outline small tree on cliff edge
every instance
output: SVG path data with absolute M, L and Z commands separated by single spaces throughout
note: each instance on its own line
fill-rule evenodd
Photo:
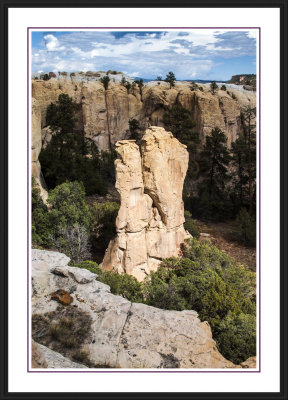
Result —
M 170 85 L 170 89 L 175 86 L 175 84 L 176 78 L 174 73 L 170 71 L 166 76 L 166 77 L 165 81 L 169 83 Z
M 215 94 L 217 89 L 218 89 L 218 86 L 215 81 L 212 81 L 210 85 L 210 88 L 213 95 Z
M 106 75 L 100 79 L 100 81 L 103 85 L 106 91 L 108 88 L 108 84 L 109 86 L 110 79 L 108 75 Z

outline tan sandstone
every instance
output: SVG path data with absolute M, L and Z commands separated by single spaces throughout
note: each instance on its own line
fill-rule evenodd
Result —
M 195 130 L 199 132 L 202 140 L 217 126 L 227 134 L 229 146 L 242 131 L 240 115 L 241 109 L 248 105 L 255 106 L 256 96 L 254 92 L 244 91 L 229 88 L 230 94 L 219 89 L 214 96 L 210 91 L 208 85 L 203 85 L 203 91 L 197 90 L 191 92 L 189 83 L 177 82 L 174 88 L 170 89 L 168 84 L 164 83 L 152 85 L 144 85 L 141 96 L 137 85 L 128 91 L 119 83 L 110 83 L 107 91 L 99 81 L 77 82 L 68 79 L 46 81 L 32 80 L 32 96 L 38 101 L 41 113 L 41 128 L 46 127 L 46 110 L 50 103 L 57 101 L 59 94 L 66 93 L 78 104 L 76 129 L 82 129 L 87 137 L 93 139 L 100 150 L 110 150 L 110 145 L 127 138 L 129 126 L 129 119 L 133 118 L 137 119 L 144 130 L 150 125 L 163 126 L 162 120 L 164 112 L 178 102 L 191 112 L 191 117 L 196 123 Z
M 179 255 L 185 237 L 184 222 L 184 207 L 182 199 L 183 185 L 188 166 L 188 152 L 185 145 L 181 144 L 171 133 L 160 127 L 152 127 L 147 129 L 142 139 L 141 156 L 138 145 L 134 141 L 124 140 L 116 143 L 116 148 L 119 158 L 115 161 L 116 177 L 116 187 L 120 194 L 121 204 L 116 221 L 117 237 L 111 241 L 106 252 L 102 265 L 104 269 L 131 274 L 141 281 L 152 271 L 157 269 L 162 259 Z
M 41 149 L 42 145 L 41 128 L 41 110 L 39 104 L 36 99 L 32 98 L 32 102 L 31 135 L 31 165 L 32 175 L 35 179 L 36 183 L 40 189 L 41 196 L 45 202 L 49 195 L 43 186 L 43 179 L 41 173 L 41 168 L 40 163 L 38 159 Z

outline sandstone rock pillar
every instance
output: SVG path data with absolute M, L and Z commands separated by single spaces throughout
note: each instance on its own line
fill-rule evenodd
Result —
M 115 162 L 116 174 L 116 187 L 120 194 L 121 204 L 116 223 L 117 237 L 109 243 L 102 265 L 104 269 L 131 274 L 141 281 L 151 271 L 157 269 L 163 258 L 179 256 L 181 245 L 184 241 L 185 233 L 183 225 L 184 221 L 184 208 L 182 198 L 183 185 L 188 166 L 188 152 L 185 145 L 181 144 L 171 133 L 160 127 L 150 127 L 145 133 L 142 140 L 141 153 L 135 141 L 128 140 L 118 141 L 115 146 L 119 157 Z

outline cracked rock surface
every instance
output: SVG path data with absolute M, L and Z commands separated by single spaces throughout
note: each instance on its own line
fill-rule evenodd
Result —
M 92 320 L 90 337 L 83 346 L 89 357 L 89 365 L 95 368 L 228 368 L 235 368 L 235 365 L 228 361 L 220 354 L 212 337 L 210 326 L 207 322 L 200 322 L 195 311 L 167 311 L 141 304 L 132 303 L 122 297 L 111 294 L 109 286 L 96 281 L 95 277 L 91 280 L 86 270 L 72 267 L 68 267 L 69 258 L 58 252 L 39 250 L 32 250 L 32 314 L 45 315 L 45 313 L 57 312 L 58 303 L 50 299 L 50 293 L 60 289 L 67 291 L 73 298 L 73 307 L 77 307 L 78 311 L 88 312 Z M 49 362 L 38 360 L 38 367 L 43 368 L 76 368 L 83 367 L 64 360 L 57 353 L 47 350 L 49 357 Z M 66 273 L 74 268 L 76 273 Z M 37 334 L 33 338 L 37 342 Z M 81 280 L 82 272 L 85 279 Z
M 117 237 L 111 241 L 106 252 L 102 265 L 104 269 L 113 270 L 119 273 L 125 272 L 134 276 L 141 281 L 152 271 L 157 269 L 162 259 L 179 255 L 185 236 L 185 230 L 182 224 L 185 222 L 182 195 L 183 186 L 188 166 L 189 155 L 185 145 L 181 144 L 172 134 L 161 127 L 149 127 L 142 138 L 141 152 L 134 140 L 123 140 L 116 143 L 116 150 L 119 158 L 115 161 L 116 177 L 116 187 L 120 194 L 121 204 L 116 221 Z

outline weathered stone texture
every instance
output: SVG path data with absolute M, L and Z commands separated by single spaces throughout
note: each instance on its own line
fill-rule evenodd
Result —
M 61 289 L 69 292 L 74 299 L 73 304 L 79 311 L 89 313 L 92 319 L 91 336 L 88 343 L 82 344 L 88 353 L 90 366 L 108 368 L 235 368 L 235 365 L 227 360 L 220 354 L 212 337 L 210 326 L 207 322 L 200 322 L 195 311 L 167 311 L 141 304 L 132 303 L 122 297 L 111 294 L 109 286 L 92 279 L 87 279 L 87 273 L 84 269 L 74 268 L 78 275 L 70 273 L 74 267 L 67 266 L 70 259 L 63 254 L 57 252 L 38 250 L 32 250 L 32 314 L 43 315 L 52 311 L 57 313 L 58 303 L 50 299 L 50 293 Z M 83 368 L 83 365 L 75 363 L 42 345 L 37 343 L 33 345 L 32 354 L 33 359 L 32 368 Z M 37 342 L 37 331 L 33 337 Z M 81 273 L 84 279 L 80 279 Z
M 133 141 L 125 140 L 116 143 L 116 148 L 119 158 L 115 161 L 116 175 L 116 187 L 120 194 L 121 204 L 116 221 L 117 237 L 111 241 L 107 250 L 102 264 L 104 269 L 111 269 L 120 273 L 124 272 L 132 275 L 142 281 L 151 270 L 156 270 L 162 259 L 179 255 L 181 245 L 184 241 L 185 233 L 183 225 L 184 221 L 184 208 L 182 198 L 183 185 L 188 166 L 188 153 L 185 145 L 181 144 L 172 134 L 159 127 L 148 128 L 143 136 L 141 150 L 142 158 L 137 144 Z

